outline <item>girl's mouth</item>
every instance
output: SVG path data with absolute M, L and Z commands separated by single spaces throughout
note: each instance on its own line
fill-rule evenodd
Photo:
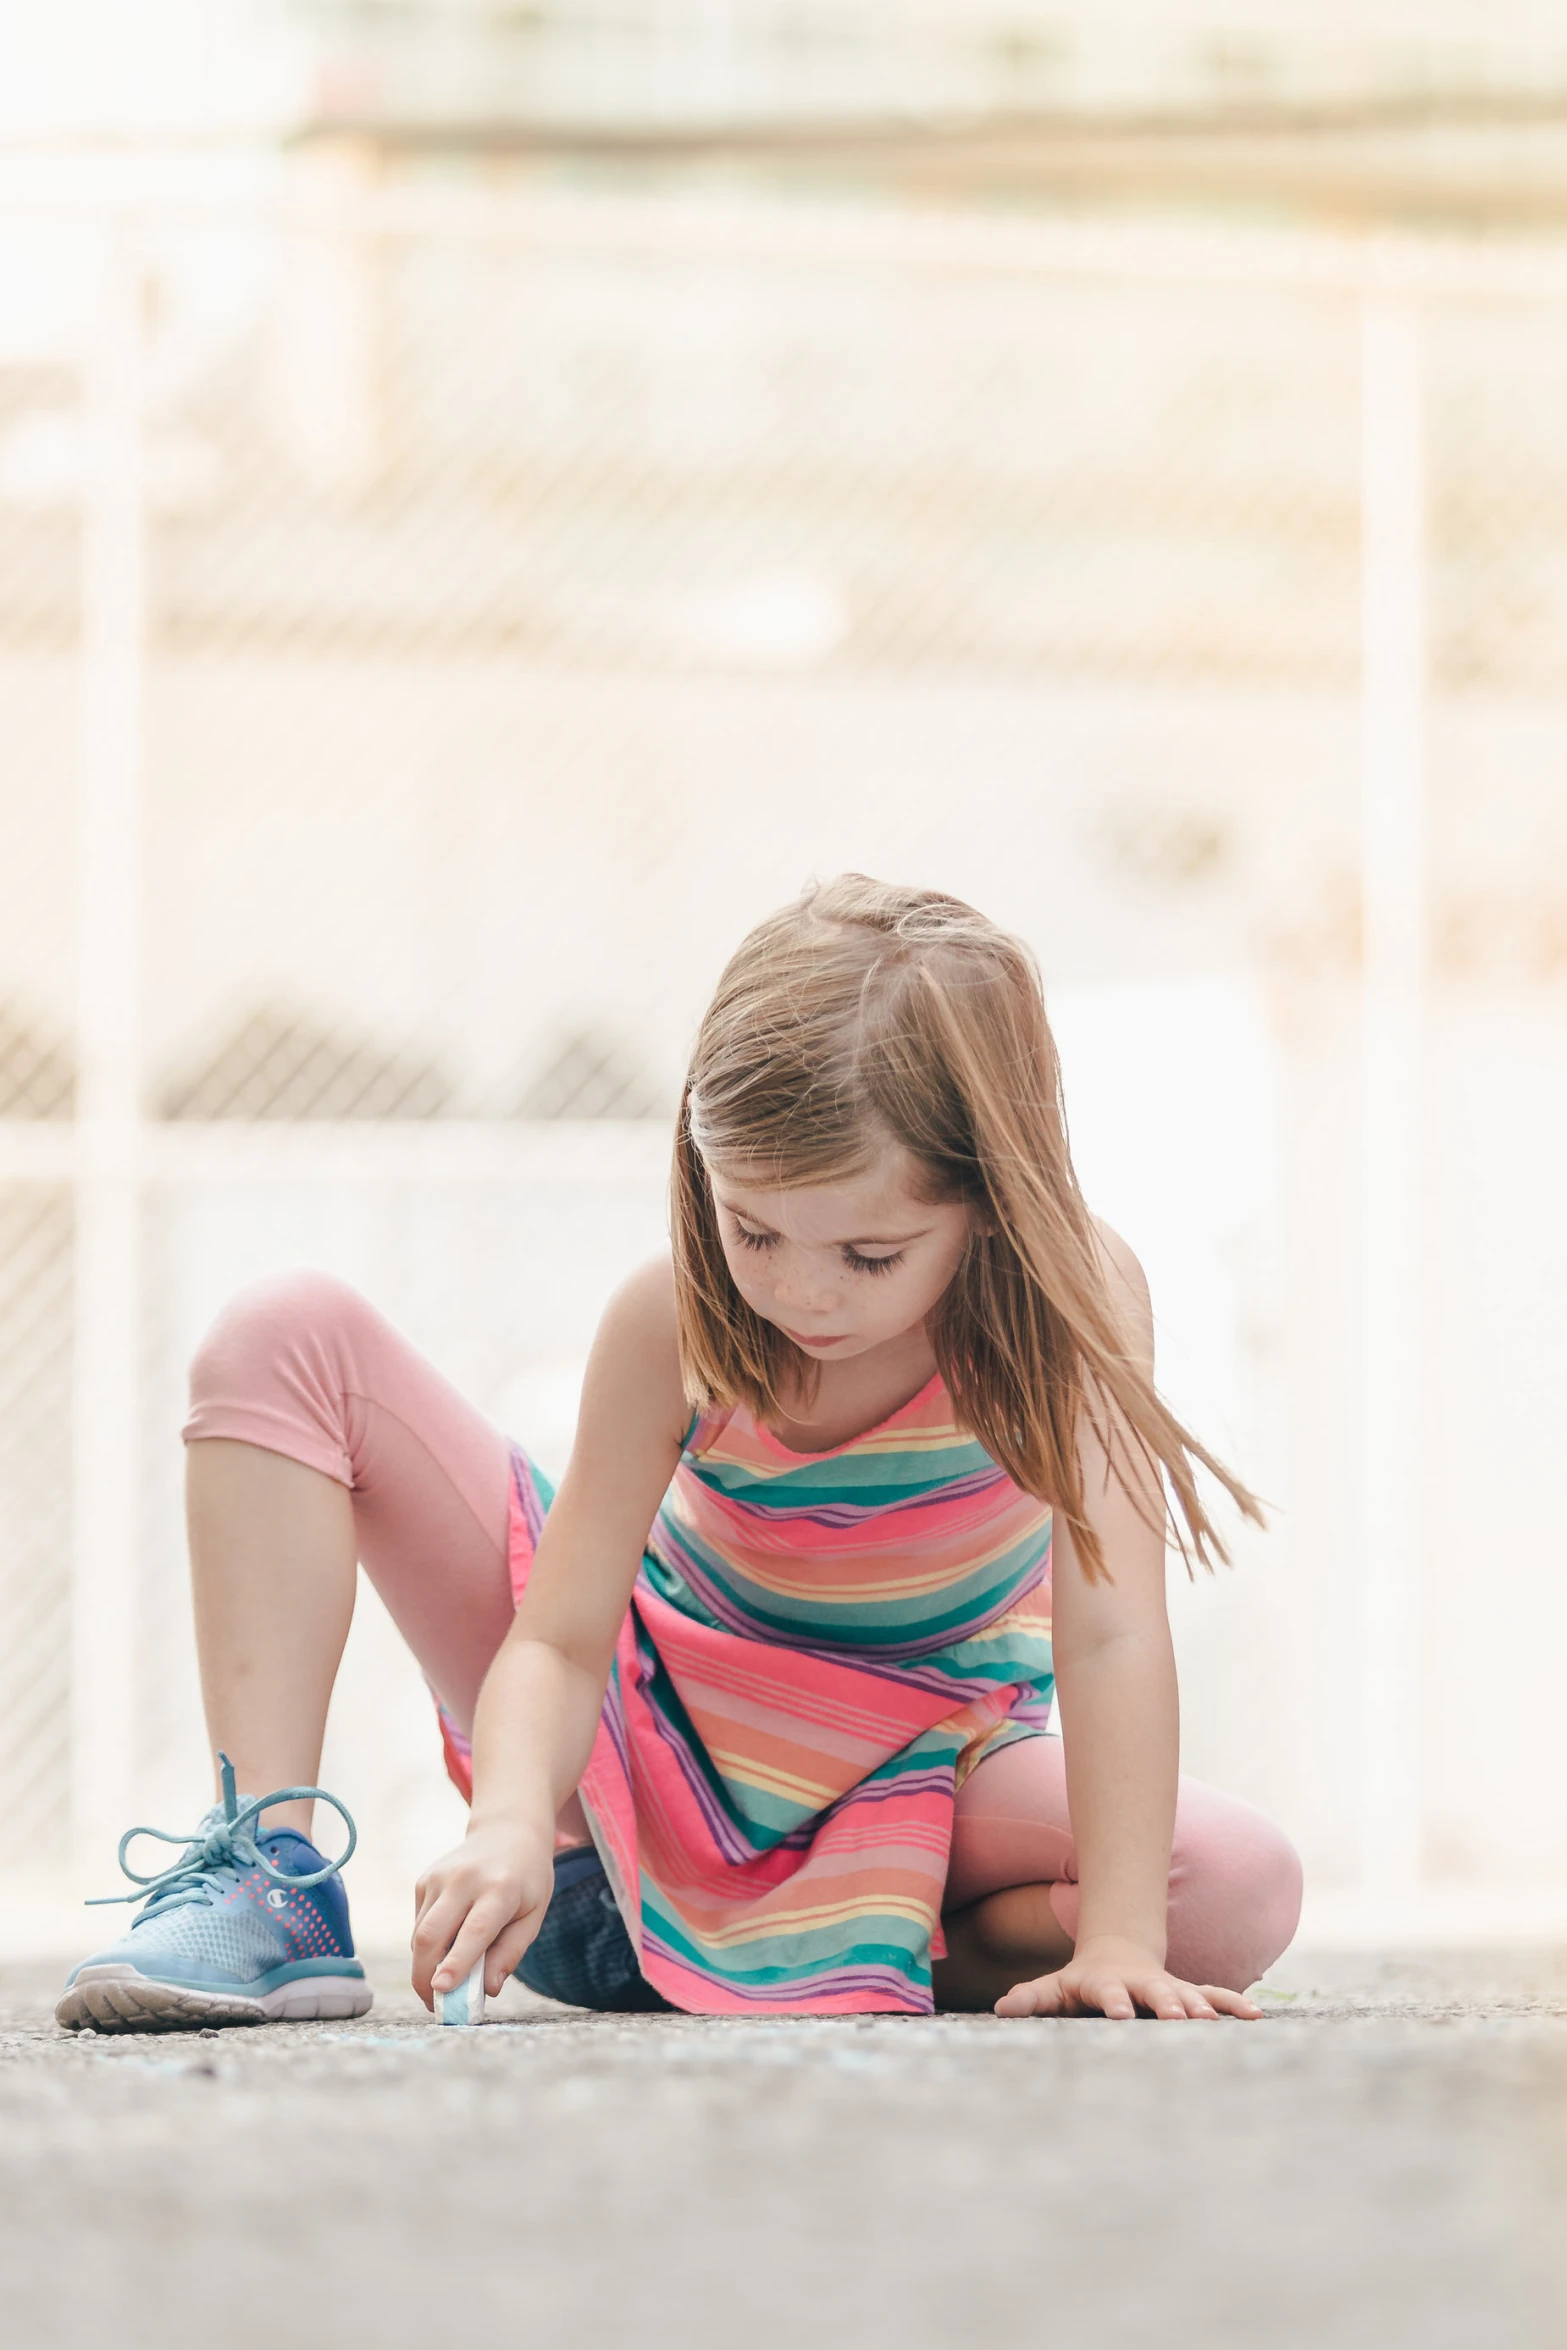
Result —
M 810 1335 L 799 1333 L 785 1326 L 780 1326 L 791 1340 L 804 1347 L 824 1347 L 842 1343 L 847 1334 L 823 1335 Z

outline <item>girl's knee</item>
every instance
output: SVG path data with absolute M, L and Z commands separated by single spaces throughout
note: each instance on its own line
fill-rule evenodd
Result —
M 216 1394 L 250 1390 L 273 1379 L 286 1363 L 347 1350 L 357 1327 L 372 1311 L 357 1291 L 334 1276 L 311 1268 L 301 1268 L 250 1283 L 230 1300 L 198 1346 L 190 1367 L 190 1387 L 193 1406 Z
M 1181 1821 L 1172 1871 L 1170 1914 L 1170 1967 L 1180 1975 L 1242 1992 L 1273 1965 L 1292 1941 L 1299 1919 L 1303 1887 L 1302 1865 L 1293 1844 L 1275 1824 L 1249 1806 L 1205 1791 L 1208 1797 L 1193 1818 Z

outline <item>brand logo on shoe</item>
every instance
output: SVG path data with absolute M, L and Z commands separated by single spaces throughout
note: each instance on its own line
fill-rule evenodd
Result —
M 267 1905 L 275 1910 L 286 1907 L 288 1896 L 279 1888 L 274 1887 L 269 1890 L 266 1896 Z

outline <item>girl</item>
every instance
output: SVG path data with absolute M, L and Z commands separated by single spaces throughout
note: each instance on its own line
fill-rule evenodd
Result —
M 191 1552 L 205 1703 L 225 1794 L 119 1942 L 74 1971 L 58 2016 L 111 2028 L 360 2012 L 368 2004 L 336 1869 L 309 1841 L 324 1722 L 362 1560 L 438 1695 L 450 1773 L 473 1803 L 466 1839 L 419 1882 L 412 1981 L 427 2004 L 482 1959 L 491 1996 L 514 1969 L 538 1990 L 592 2007 L 773 2014 L 990 2008 L 1004 2015 L 1257 2016 L 1244 1991 L 1289 1943 L 1300 1905 L 1296 1855 L 1258 1814 L 1177 1774 L 1177 1689 L 1164 1605 L 1165 1485 L 1183 1553 L 1224 1556 L 1194 1477 L 1200 1462 L 1252 1519 L 1258 1506 L 1155 1395 L 1149 1298 L 1135 1257 L 1083 1204 L 1069 1158 L 1056 1056 L 1028 952 L 957 899 L 847 875 L 761 923 L 733 957 L 701 1026 L 676 1125 L 672 1253 L 635 1274 L 611 1302 L 591 1351 L 575 1448 L 558 1494 L 357 1296 L 320 1275 L 295 1275 L 240 1296 L 198 1353 L 187 1429 Z M 1065 1742 L 1043 1735 L 1058 1682 Z

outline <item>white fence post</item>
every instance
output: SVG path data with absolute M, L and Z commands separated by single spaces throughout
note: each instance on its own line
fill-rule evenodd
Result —
M 139 1359 L 139 832 L 145 608 L 145 554 L 141 449 L 143 272 L 133 229 L 118 221 L 105 234 L 102 278 L 84 373 L 82 712 L 78 925 L 72 1658 L 72 1870 L 79 1887 L 106 1892 L 118 1888 L 114 1843 L 125 1824 L 132 1775 Z
M 1394 1902 L 1415 1892 L 1420 1878 L 1419 1637 L 1422 1139 L 1421 1047 L 1424 934 L 1422 786 L 1425 676 L 1424 477 L 1421 323 L 1412 305 L 1372 293 L 1362 323 L 1362 855 L 1364 928 L 1361 1243 L 1361 1398 L 1363 1525 L 1361 1873 L 1364 1892 L 1376 1902 Z

